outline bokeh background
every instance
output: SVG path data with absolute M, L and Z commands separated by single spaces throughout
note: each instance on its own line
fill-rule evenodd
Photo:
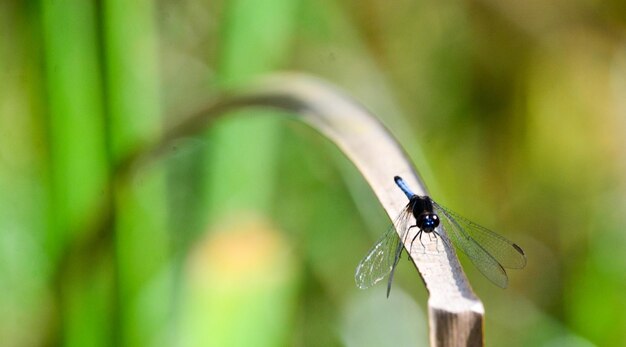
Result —
M 382 285 L 360 292 L 352 280 L 356 264 L 390 222 L 356 169 L 333 146 L 309 128 L 273 111 L 245 111 L 223 119 L 192 137 L 180 139 L 161 160 L 138 168 L 122 183 L 116 179 L 116 163 L 198 105 L 213 99 L 224 89 L 241 86 L 260 74 L 287 69 L 305 72 L 335 83 L 374 112 L 402 142 L 437 201 L 519 243 L 529 256 L 527 269 L 509 272 L 510 286 L 506 291 L 493 286 L 462 258 L 469 279 L 486 306 L 485 339 L 490 346 L 625 346 L 626 334 L 626 1 L 367 0 L 338 2 L 323 0 L 199 0 L 161 1 L 84 0 L 0 1 L 0 342 L 2 346 L 419 346 L 427 344 L 426 292 L 416 270 L 406 261 L 401 262 L 389 300 Z

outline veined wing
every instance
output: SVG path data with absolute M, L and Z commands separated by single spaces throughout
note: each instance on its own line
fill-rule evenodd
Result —
M 406 234 L 411 214 L 405 207 L 390 227 L 374 245 L 367 254 L 360 262 L 356 268 L 355 279 L 357 286 L 361 289 L 369 288 L 380 281 L 392 271 L 396 264 L 402 250 L 402 245 L 396 229 L 401 231 L 402 237 Z
M 455 220 L 464 233 L 471 237 L 478 243 L 505 268 L 520 269 L 525 267 L 527 260 L 523 250 L 516 244 L 510 241 L 498 234 L 467 219 L 448 209 L 443 207 L 435 202 L 432 202 L 436 209 L 447 217 Z
M 455 245 L 468 256 L 473 263 L 487 278 L 500 287 L 505 288 L 508 284 L 508 277 L 503 267 L 510 268 L 523 268 L 526 264 L 526 258 L 523 251 L 520 247 L 501 236 L 481 226 L 476 224 L 461 216 L 433 202 L 436 213 L 440 216 L 447 234 Z

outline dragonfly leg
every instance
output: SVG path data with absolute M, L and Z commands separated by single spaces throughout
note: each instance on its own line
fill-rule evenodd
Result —
M 415 227 L 417 227 L 417 225 L 411 225 L 413 226 L 409 226 L 409 227 L 405 233 L 404 240 L 402 240 L 402 243 L 406 243 L 407 240 L 411 229 Z M 411 247 L 408 251 L 409 255 L 412 248 L 412 244 L 411 242 Z
M 445 243 L 445 239 L 435 230 L 433 230 L 433 232 L 435 235 L 435 239 L 439 238 L 440 240 L 441 238 L 442 244 Z M 439 251 L 438 246 L 438 242 L 436 247 L 437 251 Z M 444 244 L 444 248 L 445 250 L 445 246 Z
M 423 245 L 422 237 L 423 233 L 422 235 L 422 230 L 420 230 L 419 235 L 420 242 L 423 248 L 424 252 L 426 252 L 426 248 L 424 244 Z
M 414 242 L 419 235 L 419 238 L 420 242 L 425 250 L 425 245 L 423 243 L 421 238 L 423 230 L 421 228 L 413 238 L 411 242 L 411 250 Z

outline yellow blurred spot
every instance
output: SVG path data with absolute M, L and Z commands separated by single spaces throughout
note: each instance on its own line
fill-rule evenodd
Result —
M 220 227 L 209 233 L 204 239 L 200 241 L 190 257 L 189 268 L 189 274 L 192 281 L 211 278 L 220 282 L 238 282 L 255 281 L 264 276 L 265 280 L 274 279 L 282 273 L 289 257 L 289 246 L 281 233 L 267 222 L 261 219 L 247 219 L 242 221 L 236 221 Z

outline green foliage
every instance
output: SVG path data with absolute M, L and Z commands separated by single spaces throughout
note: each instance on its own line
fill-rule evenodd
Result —
M 425 289 L 414 270 L 402 260 L 390 301 L 357 291 L 353 283 L 353 268 L 389 222 L 355 169 L 333 148 L 303 125 L 286 122 L 274 112 L 243 111 L 176 143 L 162 160 L 119 177 L 118 161 L 153 139 L 197 104 L 209 101 L 225 88 L 244 85 L 258 74 L 287 69 L 306 71 L 341 86 L 370 109 L 396 134 L 416 163 L 436 200 L 521 244 L 528 254 L 528 268 L 510 273 L 510 288 L 501 292 L 466 266 L 467 273 L 487 309 L 487 345 L 625 345 L 624 318 L 626 202 L 626 156 L 625 145 L 626 55 L 623 42 L 626 12 L 622 1 L 543 3 L 353 1 L 349 2 L 269 0 L 196 1 L 44 0 L 37 2 L 1 1 L 0 6 L 0 285 L 0 340 L 3 346 L 59 345 L 188 346 L 362 345 L 364 338 L 372 344 L 388 332 L 389 346 L 426 342 Z M 397 317 L 387 318 L 389 307 L 400 307 Z

